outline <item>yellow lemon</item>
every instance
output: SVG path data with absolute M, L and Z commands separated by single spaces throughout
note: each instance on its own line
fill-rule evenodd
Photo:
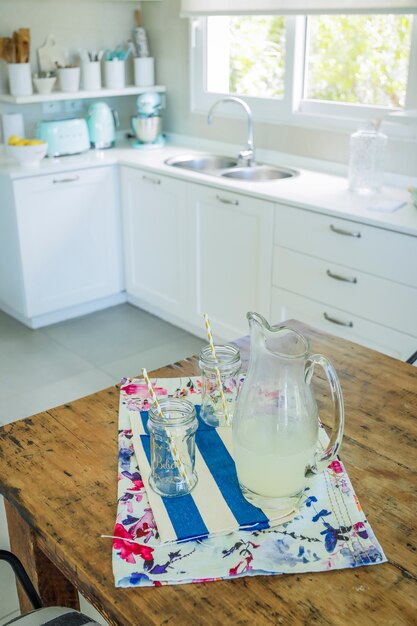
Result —
M 8 141 L 8 145 L 17 145 L 20 140 L 20 137 L 14 135 L 10 135 Z

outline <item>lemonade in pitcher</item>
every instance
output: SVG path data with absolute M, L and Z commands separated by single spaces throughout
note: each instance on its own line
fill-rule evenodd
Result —
M 270 326 L 262 316 L 256 313 L 247 313 L 251 332 L 250 357 L 248 371 L 239 395 L 232 427 L 233 433 L 233 451 L 239 483 L 245 498 L 253 504 L 264 509 L 273 509 L 284 515 L 298 509 L 305 486 L 307 472 L 321 472 L 331 461 L 339 450 L 343 434 L 344 417 L 342 392 L 336 372 L 328 359 L 320 354 L 310 355 L 308 340 L 296 330 L 283 326 Z M 330 385 L 335 417 L 335 426 L 327 449 L 320 456 L 317 450 L 318 446 L 319 420 L 317 407 L 310 385 L 315 364 L 323 367 Z
M 248 491 L 269 498 L 294 497 L 304 490 L 306 470 L 314 464 L 315 453 L 317 438 L 317 428 L 312 427 L 298 432 L 280 434 L 276 429 L 274 416 L 262 416 L 247 421 L 234 440 L 234 454 L 239 482 Z

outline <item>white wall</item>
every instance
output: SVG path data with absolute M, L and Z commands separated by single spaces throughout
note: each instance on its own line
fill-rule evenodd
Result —
M 246 135 L 246 120 L 220 119 L 220 110 L 216 115 L 216 123 L 208 127 L 205 115 L 190 114 L 189 75 L 188 20 L 179 17 L 180 7 L 180 0 L 164 0 L 163 2 L 147 3 L 142 6 L 145 25 L 148 31 L 152 53 L 156 57 L 158 81 L 167 86 L 167 109 L 165 115 L 165 130 L 172 132 L 241 145 Z M 341 131 L 306 128 L 277 124 L 255 123 L 255 142 L 257 147 L 345 164 L 349 161 L 349 132 Z M 394 172 L 415 176 L 417 172 L 417 142 L 411 138 L 412 132 L 408 141 L 390 140 L 387 158 L 387 170 Z
M 0 36 L 10 36 L 12 32 L 20 27 L 29 27 L 31 32 L 30 60 L 33 72 L 38 71 L 36 49 L 43 44 L 48 34 L 53 34 L 59 44 L 65 47 L 76 56 L 76 51 L 81 48 L 92 50 L 111 48 L 130 39 L 134 25 L 134 11 L 141 3 L 113 1 L 100 2 L 93 0 L 0 0 Z M 41 105 L 23 105 L 17 106 L 0 104 L 0 113 L 13 111 L 22 112 L 24 116 L 26 134 L 33 134 L 35 121 L 49 115 Z M 117 109 L 121 118 L 121 128 L 129 128 L 130 116 L 135 114 L 135 96 L 107 100 L 108 104 Z M 8 93 L 7 64 L 0 59 L 0 93 Z M 83 104 L 83 110 L 75 114 L 84 116 L 91 101 L 86 100 Z M 132 58 L 127 65 L 129 82 L 132 83 Z

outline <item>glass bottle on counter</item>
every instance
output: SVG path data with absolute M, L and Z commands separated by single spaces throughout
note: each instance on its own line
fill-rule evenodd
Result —
M 380 191 L 382 183 L 387 136 L 379 130 L 380 121 L 372 123 L 363 129 L 360 129 L 351 135 L 350 140 L 350 148 L 349 171 L 348 177 L 350 190 L 359 193 L 372 193 Z

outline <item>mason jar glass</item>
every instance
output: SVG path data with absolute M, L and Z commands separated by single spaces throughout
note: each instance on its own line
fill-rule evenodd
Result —
M 150 433 L 151 463 L 151 471 L 149 482 L 152 489 L 161 496 L 170 497 L 182 496 L 190 493 L 197 483 L 198 478 L 195 469 L 195 433 L 198 427 L 195 409 L 193 404 L 186 399 L 166 398 L 159 401 L 163 416 L 159 415 L 154 405 L 149 409 L 148 429 Z
M 210 346 L 206 345 L 201 351 L 199 357 L 199 364 L 202 374 L 202 399 L 200 415 L 204 422 L 213 427 L 224 426 L 230 426 L 233 418 L 233 414 L 239 386 L 239 375 L 241 367 L 240 351 L 232 345 L 215 345 L 216 360 L 213 356 Z M 220 387 L 216 370 L 217 365 L 221 381 L 221 389 Z M 229 421 L 227 417 L 224 404 L 226 405 Z M 221 390 L 222 388 L 225 403 L 222 397 Z
M 387 136 L 374 128 L 366 128 L 353 133 L 350 138 L 350 152 L 348 177 L 350 190 L 359 193 L 373 193 L 377 192 L 381 189 L 383 180 L 385 151 L 387 143 Z

